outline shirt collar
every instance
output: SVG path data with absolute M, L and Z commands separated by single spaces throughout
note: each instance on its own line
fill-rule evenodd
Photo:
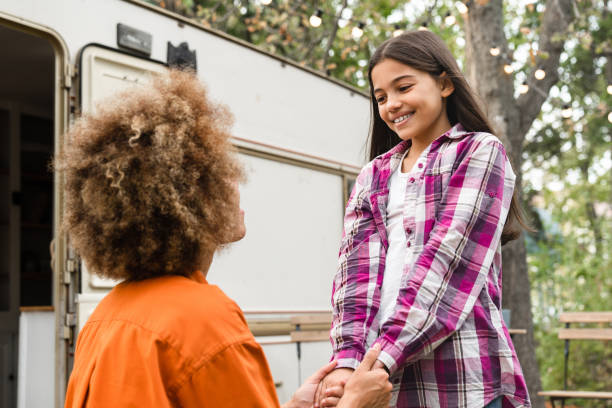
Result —
M 440 144 L 446 139 L 456 140 L 462 138 L 468 134 L 468 133 L 460 123 L 456 123 L 447 131 L 432 142 L 428 149 L 431 150 L 431 148 Z M 388 160 L 395 155 L 402 156 L 411 145 L 411 141 L 402 141 L 394 147 L 383 155 L 383 160 Z

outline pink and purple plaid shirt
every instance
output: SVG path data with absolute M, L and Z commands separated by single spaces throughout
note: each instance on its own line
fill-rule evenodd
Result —
M 392 317 L 383 323 L 377 320 L 388 243 L 385 227 L 389 177 L 401 162 L 402 155 L 409 147 L 409 142 L 403 142 L 366 165 L 359 175 L 346 210 L 338 270 L 333 285 L 333 318 L 331 337 L 335 357 L 339 367 L 356 367 L 369 346 L 375 342 L 383 346 L 379 359 L 390 369 L 394 390 L 392 404 L 399 407 L 482 407 L 502 395 L 504 407 L 530 407 L 527 388 L 508 332 L 501 315 L 501 234 L 511 201 L 515 177 L 501 142 L 492 134 L 466 132 L 459 123 L 431 144 L 421 175 L 409 181 L 416 183 L 415 212 L 403 214 L 408 244 L 414 252 L 414 263 L 405 265 L 399 295 Z

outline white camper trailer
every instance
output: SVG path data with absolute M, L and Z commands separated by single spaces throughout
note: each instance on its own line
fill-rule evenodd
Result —
M 50 158 L 68 142 L 63 136 L 77 112 L 94 110 L 96 101 L 126 86 L 145 83 L 150 73 L 166 70 L 169 62 L 193 62 L 214 99 L 227 105 L 235 115 L 234 142 L 249 173 L 249 182 L 241 187 L 242 205 L 246 212 L 247 238 L 217 255 L 207 279 L 220 287 L 244 309 L 251 328 L 265 349 L 281 402 L 287 400 L 301 381 L 330 358 L 328 339 L 331 281 L 335 270 L 345 201 L 351 184 L 364 161 L 369 112 L 368 97 L 357 90 L 186 19 L 138 0 L 0 0 L 0 43 L 3 47 L 0 65 L 0 343 L 0 407 L 62 407 L 78 331 L 99 300 L 115 284 L 90 275 L 59 230 L 62 214 L 62 178 L 47 171 Z

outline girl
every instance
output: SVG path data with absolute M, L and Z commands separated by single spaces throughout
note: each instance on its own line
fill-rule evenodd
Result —
M 380 344 L 383 349 L 376 364 L 389 371 L 394 388 L 391 405 L 401 407 L 529 407 L 530 403 L 523 375 L 501 313 L 501 245 L 518 237 L 523 226 L 518 203 L 513 193 L 515 177 L 501 142 L 496 138 L 452 55 L 440 38 L 428 31 L 415 31 L 387 40 L 376 51 L 368 64 L 372 105 L 370 159 L 358 178 L 347 207 L 338 268 L 333 287 L 333 319 L 331 337 L 337 368 L 322 381 L 321 390 L 347 380 L 371 344 Z

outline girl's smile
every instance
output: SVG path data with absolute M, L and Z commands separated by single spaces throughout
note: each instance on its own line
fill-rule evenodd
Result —
M 374 97 L 377 103 L 379 114 L 388 127 L 392 130 L 403 140 L 411 140 L 415 143 L 423 142 L 426 146 L 451 127 L 446 112 L 445 97 L 451 94 L 454 89 L 451 81 L 443 76 L 439 80 L 425 72 L 420 71 L 393 59 L 388 58 L 383 60 L 374 67 L 371 73 Z

